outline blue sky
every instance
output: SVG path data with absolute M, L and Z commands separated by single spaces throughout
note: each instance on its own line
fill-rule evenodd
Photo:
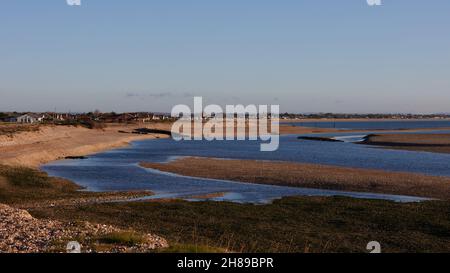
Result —
M 64 0 L 29 1 L 23 0 L 3 0 L 0 7 L 0 111 L 18 110 L 23 111 L 90 111 L 96 109 L 104 111 L 170 111 L 174 104 L 191 103 L 194 95 L 203 96 L 207 103 L 228 104 L 280 104 L 281 111 L 298 112 L 440 112 L 450 112 L 450 0 L 383 0 L 383 6 L 369 7 L 365 0 L 96 0 L 82 0 L 81 7 L 69 7 Z

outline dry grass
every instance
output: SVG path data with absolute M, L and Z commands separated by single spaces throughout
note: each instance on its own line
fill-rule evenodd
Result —
M 17 124 L 1 123 L 0 126 L 0 135 L 12 136 L 18 133 L 27 132 L 34 132 L 39 131 L 40 127 L 38 124 Z
M 284 162 L 276 162 L 245 160 L 226 160 L 207 158 L 194 158 L 190 157 L 177 160 L 167 164 L 147 163 L 141 163 L 143 167 L 152 168 L 168 172 L 189 176 L 229 180 L 262 184 L 268 184 L 299 187 L 351 191 L 368 192 L 427 197 L 442 199 L 450 199 L 450 178 L 437 177 L 415 174 L 388 172 L 376 170 L 370 170 L 319 165 Z
M 156 251 L 159 253 L 202 253 L 200 254 L 209 253 L 225 253 L 229 252 L 228 250 L 223 248 L 211 246 L 204 245 L 186 244 L 174 244 L 176 245 L 172 245 L 168 248 L 160 249 Z

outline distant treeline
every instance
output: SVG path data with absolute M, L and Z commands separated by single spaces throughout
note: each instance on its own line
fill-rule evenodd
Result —
M 164 114 L 147 112 L 123 113 L 117 113 L 113 112 L 103 113 L 99 111 L 83 113 L 40 113 L 45 115 L 44 121 L 60 122 L 71 124 L 86 123 L 90 123 L 93 121 L 101 123 L 108 122 L 129 123 L 138 122 L 161 121 L 173 121 L 169 114 Z M 375 114 L 336 113 L 310 113 L 306 114 L 296 113 L 286 113 L 280 114 L 280 118 L 285 119 L 445 119 L 450 118 L 450 113 L 422 114 L 404 114 L 400 113 L 392 114 L 387 113 L 383 114 L 379 113 Z M 0 112 L 0 122 L 5 120 L 8 118 L 15 117 L 28 113 L 9 112 Z M 27 112 L 30 114 L 36 114 L 38 113 L 33 113 Z

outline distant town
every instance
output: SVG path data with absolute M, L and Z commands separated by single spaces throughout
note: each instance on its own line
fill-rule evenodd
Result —
M 108 113 L 102 113 L 98 111 L 85 113 L 66 113 L 46 112 L 42 113 L 28 112 L 24 113 L 14 112 L 0 112 L 0 122 L 7 123 L 34 124 L 42 123 L 44 124 L 67 125 L 80 125 L 92 128 L 104 123 L 120 123 L 124 124 L 135 123 L 146 123 L 158 121 L 167 121 L 171 119 L 168 114 L 156 113 L 116 113 L 112 112 Z
M 30 112 L 0 112 L 0 122 L 5 123 L 11 123 L 34 124 L 40 123 L 62 125 L 84 125 L 88 127 L 95 127 L 95 124 L 110 123 L 120 123 L 124 124 L 137 123 L 145 123 L 167 121 L 175 120 L 167 113 L 138 112 L 122 113 L 117 113 L 113 112 L 103 113 L 99 111 L 85 113 L 66 113 L 46 112 L 42 113 Z M 285 113 L 280 115 L 280 119 L 285 120 L 322 119 L 396 119 L 400 120 L 417 119 L 450 119 L 450 114 L 357 114 L 335 113 L 315 113 L 301 114 Z

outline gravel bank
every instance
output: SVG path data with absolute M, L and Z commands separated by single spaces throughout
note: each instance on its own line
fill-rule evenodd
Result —
M 60 246 L 76 238 L 81 238 L 82 252 L 97 252 L 91 243 L 96 239 L 109 234 L 123 232 L 123 230 L 107 225 L 93 224 L 86 222 L 81 223 L 69 222 L 66 223 L 58 221 L 48 220 L 40 220 L 32 217 L 27 211 L 0 204 L 0 252 L 13 253 L 27 253 L 58 252 L 62 251 Z M 99 252 L 146 252 L 161 248 L 168 247 L 167 241 L 159 236 L 148 234 L 143 234 L 141 243 L 134 245 L 112 245 Z

